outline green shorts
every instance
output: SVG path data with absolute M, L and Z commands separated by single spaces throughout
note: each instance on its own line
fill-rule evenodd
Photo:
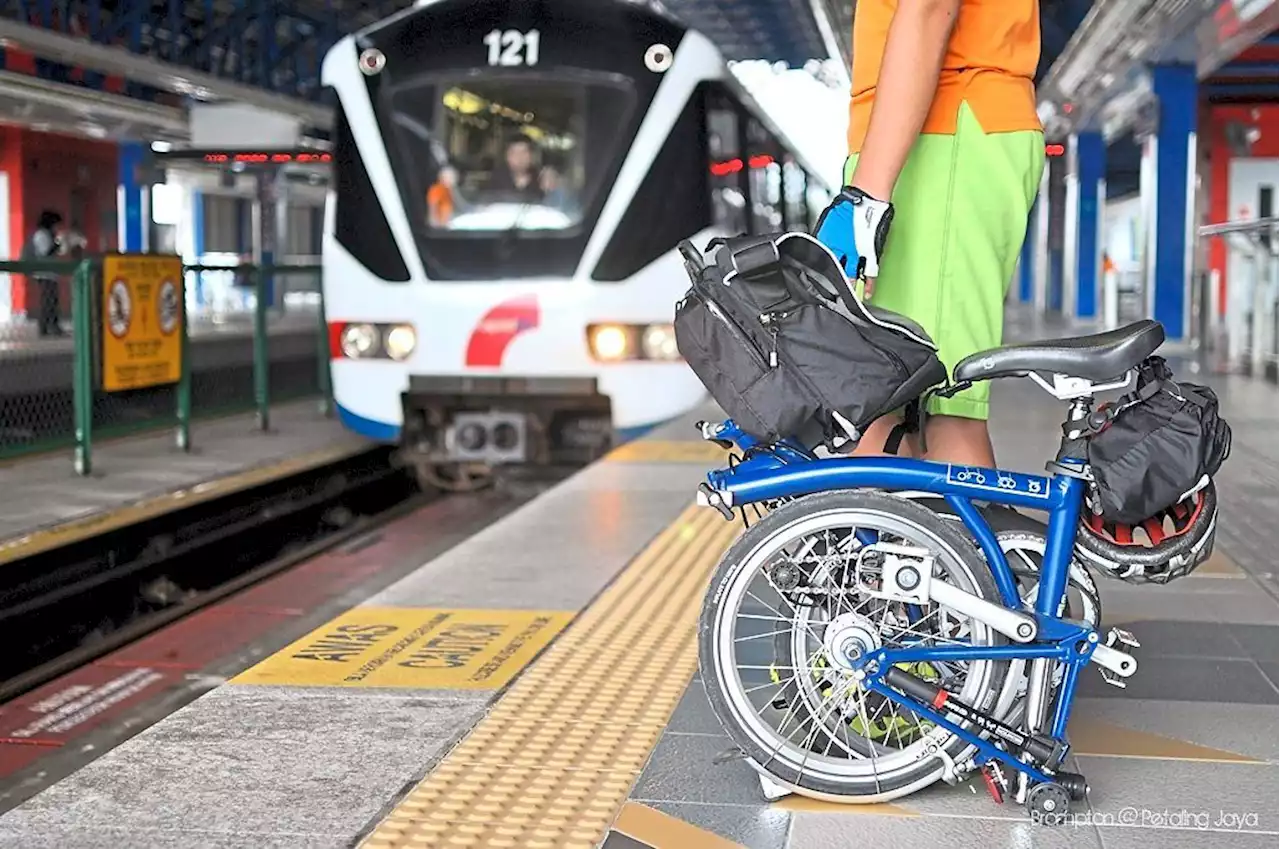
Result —
M 1025 238 L 1029 213 L 1038 190 L 1045 159 L 1044 138 L 1040 130 L 985 134 L 968 105 L 962 103 L 955 135 L 924 134 L 917 140 L 898 179 L 892 199 L 895 214 L 871 300 L 876 305 L 906 316 L 920 324 L 939 346 L 940 358 L 950 371 L 965 356 L 1002 344 L 1003 306 Z M 980 419 L 988 418 L 989 384 L 984 381 L 950 399 L 932 398 L 929 413 Z M 846 162 L 845 181 L 847 185 L 857 159 L 855 154 Z

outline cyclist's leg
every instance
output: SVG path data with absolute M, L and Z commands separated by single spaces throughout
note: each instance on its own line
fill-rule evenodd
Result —
M 940 357 L 949 370 L 961 359 L 977 351 L 1000 345 L 1003 326 L 1003 302 L 1015 269 L 1044 162 L 1043 135 L 1037 132 L 986 134 L 965 104 L 961 106 L 955 135 L 924 134 L 917 140 L 894 191 L 895 218 L 872 299 L 879 306 L 906 315 L 921 324 L 939 346 Z M 974 465 L 995 465 L 987 428 L 989 385 L 983 382 L 950 399 L 932 398 L 926 434 L 930 458 Z M 879 447 L 869 438 L 871 451 Z

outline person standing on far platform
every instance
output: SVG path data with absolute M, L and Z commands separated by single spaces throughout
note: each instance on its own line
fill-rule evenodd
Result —
M 1036 110 L 1034 79 L 1040 55 L 1039 0 L 858 0 L 854 18 L 852 82 L 844 195 L 854 204 L 853 225 L 823 227 L 817 236 L 837 254 L 861 261 L 871 303 L 913 319 L 931 335 L 948 370 L 967 355 L 1002 344 L 1004 298 L 1014 273 L 1045 161 L 1044 134 Z M 950 398 L 933 398 L 928 405 L 925 442 L 929 459 L 991 467 L 995 461 L 987 427 L 989 383 L 980 383 Z M 856 452 L 879 453 L 897 419 L 891 416 L 871 425 Z
M 37 323 L 40 337 L 63 335 L 60 319 L 59 279 L 57 275 L 46 272 L 39 272 L 28 277 L 37 285 Z M 36 228 L 24 247 L 21 258 L 25 261 L 53 258 L 61 252 L 60 232 L 63 220 L 62 214 L 54 210 L 46 209 L 41 214 Z

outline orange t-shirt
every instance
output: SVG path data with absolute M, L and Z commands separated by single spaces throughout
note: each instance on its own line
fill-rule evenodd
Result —
M 985 133 L 1042 129 L 1037 113 L 1033 81 L 1040 55 L 1039 0 L 963 0 L 951 34 L 937 91 L 923 127 L 923 133 L 954 134 L 960 105 L 966 100 Z M 852 84 L 848 138 L 850 154 L 859 152 L 866 134 L 891 21 L 899 0 L 857 0 L 853 32 Z
M 438 182 L 431 186 L 426 198 L 431 224 L 435 226 L 443 226 L 447 224 L 452 216 L 454 206 L 452 192 L 449 187 L 442 183 Z

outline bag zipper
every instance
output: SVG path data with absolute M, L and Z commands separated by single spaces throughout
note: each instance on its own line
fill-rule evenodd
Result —
M 779 363 L 778 334 L 777 325 L 779 321 L 792 315 L 802 307 L 798 307 L 792 310 L 777 312 L 762 313 L 759 317 L 760 322 L 769 329 L 773 343 L 769 359 L 775 368 Z M 821 410 L 830 410 L 823 396 L 809 376 L 791 363 L 793 376 L 805 387 L 806 393 L 817 408 Z M 822 424 L 825 433 L 827 427 L 826 422 Z
M 769 368 L 776 368 L 778 364 L 778 323 L 790 315 L 792 311 L 770 311 L 759 314 L 758 320 L 770 335 L 771 343 L 769 354 Z
M 710 313 L 726 325 L 730 332 L 743 346 L 754 361 L 762 370 L 768 368 L 764 355 L 759 348 L 747 335 L 744 330 L 725 313 L 713 299 L 703 298 Z

